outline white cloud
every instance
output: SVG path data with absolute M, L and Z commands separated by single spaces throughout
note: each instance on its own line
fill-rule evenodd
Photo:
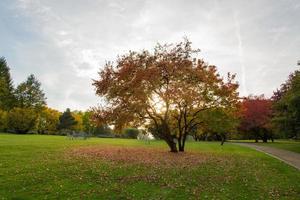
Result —
M 41 80 L 48 98 L 49 105 L 62 110 L 68 107 L 79 109 L 85 109 L 96 104 L 99 100 L 94 94 L 94 90 L 91 84 L 91 79 L 96 77 L 99 69 L 107 60 L 115 60 L 117 55 L 132 50 L 151 49 L 157 42 L 168 43 L 179 41 L 185 36 L 189 37 L 193 43 L 194 47 L 202 49 L 200 55 L 210 63 L 218 66 L 223 75 L 229 71 L 237 74 L 241 86 L 240 90 L 242 94 L 252 93 L 256 94 L 265 93 L 269 96 L 276 87 L 285 80 L 287 75 L 296 68 L 296 62 L 299 58 L 300 45 L 299 40 L 300 25 L 296 19 L 300 18 L 298 0 L 278 1 L 259 0 L 250 2 L 242 1 L 227 1 L 169 0 L 158 1 L 122 0 L 63 0 L 19 0 L 10 7 L 15 7 L 14 13 L 20 17 L 14 20 L 27 20 L 21 25 L 11 23 L 7 33 L 0 42 L 12 46 L 8 41 L 13 41 L 13 46 L 7 55 L 13 57 L 10 61 L 15 66 L 12 70 L 17 80 L 22 80 L 30 73 L 35 73 Z M 33 36 L 28 41 L 22 32 L 24 28 Z M 9 35 L 15 30 L 19 30 L 20 34 Z

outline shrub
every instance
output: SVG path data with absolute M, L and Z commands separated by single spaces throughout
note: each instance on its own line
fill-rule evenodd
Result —
M 135 128 L 127 128 L 123 130 L 123 137 L 128 138 L 137 139 L 138 133 L 139 135 L 139 130 Z
M 16 133 L 23 134 L 29 133 L 27 132 L 31 130 L 35 127 L 35 126 L 37 118 L 37 115 L 35 111 L 31 109 L 27 108 L 14 108 L 8 112 L 8 129 Z

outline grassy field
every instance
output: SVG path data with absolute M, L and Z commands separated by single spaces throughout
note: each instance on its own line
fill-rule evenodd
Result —
M 298 153 L 300 153 L 300 141 L 286 140 L 276 140 L 273 142 L 272 142 L 265 143 L 261 142 L 255 144 L 266 146 L 282 149 L 295 152 Z M 252 140 L 238 140 L 232 142 L 242 142 L 253 143 L 256 141 Z
M 291 151 L 298 153 L 300 153 L 300 142 L 292 141 L 282 140 L 278 140 L 273 143 L 269 142 L 271 143 L 259 143 L 259 145 L 268 146 L 276 148 L 278 148 Z
M 18 135 L 0 134 L 0 199 L 299 199 L 300 193 L 300 172 L 293 168 L 271 157 L 251 149 L 231 144 L 220 145 L 213 142 L 188 142 L 186 153 L 174 154 L 167 152 L 167 147 L 162 141 L 155 141 L 148 144 L 141 141 L 121 139 L 100 139 L 94 138 L 86 140 L 70 140 L 60 136 Z

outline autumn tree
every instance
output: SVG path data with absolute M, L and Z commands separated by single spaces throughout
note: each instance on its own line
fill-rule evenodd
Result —
M 7 111 L 11 109 L 15 106 L 16 100 L 14 94 L 14 89 L 13 84 L 10 73 L 10 70 L 5 59 L 6 58 L 0 57 L 0 108 L 1 110 L 5 110 Z
M 237 84 L 234 80 L 235 76 L 229 73 L 225 80 L 218 74 L 216 66 L 210 65 L 197 57 L 198 50 L 192 49 L 190 41 L 186 40 L 178 44 L 168 45 L 157 45 L 152 52 L 148 51 L 136 52 L 131 51 L 127 54 L 119 57 L 115 63 L 109 61 L 99 73 L 99 79 L 94 81 L 93 85 L 96 87 L 96 94 L 102 97 L 106 100 L 106 104 L 94 109 L 95 114 L 94 119 L 100 123 L 110 124 L 120 130 L 124 127 L 138 127 L 152 122 L 158 130 L 157 135 L 167 143 L 171 152 L 184 151 L 186 138 L 192 129 L 202 123 L 197 115 L 206 110 L 220 107 L 233 108 L 238 101 Z
M 271 124 L 272 114 L 272 100 L 268 99 L 267 99 L 263 96 L 251 96 L 249 97 L 244 99 L 242 103 L 241 110 L 241 121 L 239 129 L 240 130 L 245 133 L 251 133 L 250 137 L 254 137 L 254 138 L 257 143 L 260 138 L 264 141 L 262 142 L 267 142 L 268 139 L 273 139 L 272 134 Z
M 73 111 L 72 114 L 73 117 L 76 122 L 76 124 L 75 124 L 70 128 L 73 130 L 79 131 L 83 131 L 84 130 L 83 123 L 83 112 L 79 111 Z
M 7 129 L 8 122 L 7 115 L 7 111 L 1 110 L 0 110 L 0 132 L 8 130 Z
M 38 133 L 41 134 L 54 134 L 57 130 L 57 128 L 59 121 L 60 112 L 56 110 L 52 109 L 48 107 L 44 107 L 39 113 L 38 115 L 36 127 Z
M 8 128 L 16 133 L 21 134 L 25 134 L 34 129 L 36 122 L 37 118 L 37 114 L 36 113 L 33 109 L 29 108 L 12 108 L 8 113 L 8 117 L 7 115 L 8 121 Z
M 19 84 L 16 90 L 16 95 L 18 103 L 18 107 L 25 108 L 31 108 L 36 110 L 40 110 L 41 109 L 46 105 L 46 98 L 44 93 L 41 88 L 41 84 L 32 73 L 27 79 L 26 81 Z

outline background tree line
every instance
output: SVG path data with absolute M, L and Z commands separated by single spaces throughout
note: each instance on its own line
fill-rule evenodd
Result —
M 213 112 L 205 116 L 208 121 L 209 126 L 203 126 L 202 129 L 194 133 L 195 139 L 204 140 L 220 140 L 218 134 L 210 129 L 220 129 L 216 132 L 222 132 L 222 126 L 227 126 L 228 123 L 232 125 L 232 130 L 226 133 L 230 133 L 226 136 L 230 139 L 252 139 L 257 142 L 261 140 L 266 143 L 269 140 L 273 141 L 277 138 L 284 139 L 300 139 L 300 71 L 298 70 L 289 75 L 287 81 L 281 84 L 280 88 L 276 90 L 271 98 L 267 98 L 263 95 L 257 96 L 251 96 L 241 99 L 239 107 L 239 110 L 234 117 L 226 117 L 221 119 L 222 123 L 213 124 L 214 121 L 219 120 L 215 116 L 211 118 L 208 116 L 212 116 Z
M 0 59 L 0 132 L 11 132 L 21 134 L 31 133 L 46 134 L 65 134 L 70 131 L 84 132 L 92 135 L 106 137 L 114 137 L 115 135 L 110 127 L 106 125 L 102 125 L 96 126 L 90 121 L 91 111 L 81 112 L 83 111 L 75 111 L 71 112 L 70 109 L 66 109 L 66 111 L 62 113 L 57 110 L 47 107 L 45 94 L 41 88 L 41 84 L 37 78 L 33 74 L 29 75 L 25 81 L 21 83 L 15 88 L 10 74 L 10 69 L 6 61 L 2 56 Z M 124 137 L 136 137 L 138 130 L 132 129 L 126 129 L 122 131 L 124 132 Z
M 255 139 L 256 141 L 261 140 L 266 143 L 270 138 L 273 142 L 274 138 L 296 139 L 300 139 L 300 71 L 297 70 L 290 75 L 285 83 L 281 84 L 280 88 L 275 91 L 274 92 L 272 97 L 268 99 L 263 96 L 251 96 L 245 99 L 241 102 L 240 119 L 240 123 L 238 127 L 239 134 L 233 136 L 233 138 L 242 139 Z

